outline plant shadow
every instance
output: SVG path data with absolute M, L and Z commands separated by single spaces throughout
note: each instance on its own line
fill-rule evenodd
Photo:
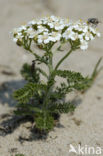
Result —
M 25 124 L 29 122 L 30 123 L 30 127 L 28 127 L 26 128 L 30 130 L 30 136 L 27 138 L 26 136 L 24 137 L 20 135 L 18 138 L 18 140 L 21 144 L 26 141 L 30 142 L 28 141 L 39 140 L 43 140 L 47 139 L 48 135 L 48 132 L 38 130 L 35 126 L 34 123 L 35 125 L 35 119 L 31 118 L 33 117 L 27 116 L 20 116 L 5 114 L 6 115 L 2 115 L 0 118 L 1 118 L 5 119 L 0 123 L 0 136 L 4 136 L 3 137 L 7 135 L 11 134 L 18 128 L 19 128 L 20 125 Z M 56 122 L 55 127 L 60 128 L 64 128 L 64 127 L 61 123 L 60 125 L 59 119 L 61 118 L 59 118 L 56 120 L 57 124 Z
M 24 80 L 16 80 L 18 81 L 14 80 L 13 81 L 7 82 L 2 83 L 0 86 L 0 104 L 3 104 L 1 105 L 5 104 L 4 105 L 7 104 L 8 104 L 9 107 L 14 107 L 16 104 L 15 100 L 13 99 L 13 95 L 12 97 L 14 91 L 24 86 L 25 82 Z
M 26 135 L 25 137 L 21 135 L 18 137 L 18 140 L 21 144 L 26 141 L 30 142 L 28 141 L 39 140 L 45 140 L 47 138 L 48 134 L 48 133 L 44 131 L 39 131 L 36 127 L 35 129 L 34 122 L 35 124 L 35 119 L 31 118 L 33 117 L 27 116 L 19 116 L 11 115 L 13 116 L 8 116 L 8 119 L 5 120 L 0 123 L 0 136 L 3 136 L 4 137 L 8 135 L 13 133 L 17 128 L 19 128 L 20 125 L 25 124 L 29 122 L 30 122 L 30 128 L 29 126 L 30 134 L 30 135 L 27 139 Z

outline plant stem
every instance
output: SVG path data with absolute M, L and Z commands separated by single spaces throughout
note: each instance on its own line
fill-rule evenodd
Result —
M 40 58 L 40 56 L 35 53 L 33 53 L 33 51 L 29 48 L 28 47 L 28 51 L 32 54 L 37 58 Z
M 49 75 L 48 82 L 46 83 L 49 83 L 50 79 L 51 81 L 53 70 L 54 72 L 53 68 L 52 59 L 52 55 L 50 55 L 49 58 L 49 65 L 48 63 Z M 49 96 L 50 89 L 51 91 L 51 87 L 50 85 L 47 89 L 46 94 L 46 96 L 44 100 L 43 104 L 46 108 L 47 101 Z
M 49 66 L 49 74 L 50 72 L 48 83 L 53 77 L 53 81 L 55 77 L 56 76 L 52 77 L 55 70 L 57 70 L 61 63 L 70 55 L 73 50 L 72 47 L 69 52 L 58 62 L 54 70 L 53 69 L 52 60 L 52 56 L 50 56 L 50 57 L 49 61 L 50 59 L 49 63 L 48 68 Z M 47 101 L 50 95 L 51 90 L 54 84 L 50 85 L 52 86 L 49 86 L 47 90 L 45 99 L 43 105 L 47 106 L 45 105 L 47 105 Z
M 49 57 L 49 62 L 48 66 L 49 70 L 49 76 L 50 76 L 53 70 L 53 64 L 52 60 L 53 56 L 51 54 Z
M 73 51 L 72 48 L 71 48 L 69 52 L 58 62 L 55 68 L 56 71 L 61 64 L 71 53 Z
M 101 60 L 102 62 L 102 57 L 100 57 L 100 58 L 95 66 L 94 70 L 93 70 L 91 78 L 93 79 L 97 78 L 96 77 L 103 67 L 102 67 L 98 70 L 97 71 L 99 64 L 100 66 Z
M 49 83 L 52 78 L 52 73 L 54 72 L 53 67 L 53 62 L 52 61 L 53 57 L 51 52 L 50 51 L 51 54 L 49 56 L 49 63 L 47 65 L 49 70 L 49 74 L 48 78 L 47 87 L 46 94 L 44 95 L 46 95 L 44 100 L 43 103 L 44 117 L 44 130 L 45 128 L 45 124 L 46 116 L 47 108 L 48 100 L 50 96 L 50 95 L 53 85 L 49 86 Z M 48 53 L 49 53 L 49 52 L 48 51 Z

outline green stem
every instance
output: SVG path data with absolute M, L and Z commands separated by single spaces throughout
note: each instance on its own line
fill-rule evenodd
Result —
M 49 57 L 49 62 L 48 66 L 49 70 L 49 76 L 50 76 L 53 70 L 53 61 L 52 63 L 53 56 L 51 54 Z
M 70 55 L 73 50 L 71 47 L 71 50 L 58 62 L 54 70 L 53 71 L 52 62 L 52 57 L 50 57 L 51 61 L 50 59 L 50 64 L 48 65 L 49 67 L 49 71 L 50 73 L 48 83 L 52 78 L 54 81 L 55 75 L 53 76 L 54 71 L 57 70 L 61 63 Z M 51 89 L 52 89 L 54 84 L 50 85 L 52 86 L 49 86 L 47 90 L 45 99 L 43 105 L 45 105 L 46 107 L 48 99 L 50 95 Z M 52 66 L 52 70 L 51 72 L 51 68 Z
M 100 57 L 100 58 L 95 66 L 95 67 L 92 74 L 91 78 L 93 79 L 97 78 L 96 77 L 103 67 L 102 67 L 98 70 L 97 71 L 99 64 L 100 66 L 101 60 L 102 62 L 102 57 Z
M 40 56 L 35 53 L 33 53 L 33 51 L 29 48 L 28 47 L 28 51 L 33 54 L 36 58 L 40 58 Z
M 53 60 L 52 62 L 53 58 L 52 53 L 50 51 L 51 54 L 49 56 L 49 65 L 48 63 L 49 75 L 48 82 L 47 82 L 49 86 L 49 83 L 52 78 L 52 73 L 54 72 L 53 67 Z M 44 108 L 46 109 L 47 105 L 47 100 L 48 102 L 49 95 L 51 91 L 52 85 L 48 87 L 46 92 L 46 96 L 43 103 Z M 49 53 L 49 52 L 48 51 L 48 53 Z
M 65 59 L 70 55 L 73 50 L 71 48 L 70 51 L 58 62 L 55 68 L 56 71 L 58 68 Z
M 49 71 L 49 75 L 47 85 L 46 96 L 43 102 L 44 118 L 44 127 L 45 129 L 45 124 L 46 114 L 47 108 L 48 100 L 50 96 L 50 95 L 53 85 L 49 86 L 49 83 L 52 78 L 53 68 L 53 63 L 52 58 L 53 60 L 52 52 L 49 56 L 49 63 L 47 64 L 48 66 Z M 49 52 L 48 51 L 48 53 L 49 53 Z

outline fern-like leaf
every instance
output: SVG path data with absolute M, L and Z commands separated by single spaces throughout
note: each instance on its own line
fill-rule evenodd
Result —
M 75 105 L 72 104 L 68 102 L 63 103 L 62 101 L 61 103 L 57 102 L 58 103 L 55 103 L 49 106 L 50 113 L 51 112 L 60 113 L 64 113 L 73 112 L 75 108 Z
M 40 76 L 39 75 L 41 74 L 48 79 L 48 77 L 46 73 L 46 72 L 41 69 L 37 67 L 36 66 L 34 71 L 31 70 L 31 65 L 30 65 L 26 63 L 25 63 L 22 68 L 21 73 L 21 74 L 25 79 L 26 80 L 30 82 L 39 82 L 40 80 Z
M 61 77 L 66 78 L 71 82 L 78 81 L 79 79 L 79 81 L 83 79 L 83 77 L 79 72 L 75 72 L 66 70 L 59 70 L 55 71 L 55 73 L 56 75 Z
M 30 98 L 34 95 L 34 93 L 38 92 L 36 91 L 45 90 L 46 89 L 46 85 L 44 84 L 37 84 L 33 83 L 29 83 L 25 85 L 24 88 L 18 90 L 14 92 L 14 98 L 21 103 L 25 103 L 29 102 Z
M 25 63 L 22 68 L 21 70 L 21 74 L 25 79 L 26 80 L 30 82 L 36 82 L 36 83 L 40 81 L 39 73 L 38 72 L 36 68 L 34 71 L 32 71 L 31 66 L 32 65 L 30 65 L 26 63 Z
M 68 84 L 67 88 L 65 83 L 64 89 L 62 85 L 61 88 L 62 91 L 65 90 L 65 92 L 68 91 L 66 92 L 71 91 L 74 89 L 75 89 L 80 91 L 85 90 L 89 88 L 91 83 L 91 78 L 87 77 L 84 77 L 80 74 L 82 73 L 70 71 L 64 70 L 65 71 L 59 70 L 55 71 L 55 73 L 56 75 L 67 79 Z

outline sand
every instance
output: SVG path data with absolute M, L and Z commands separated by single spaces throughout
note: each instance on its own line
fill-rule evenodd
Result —
M 50 132 L 46 140 L 37 138 L 36 134 L 30 131 L 31 124 L 30 122 L 18 124 L 12 129 L 7 133 L 2 128 L 2 124 L 7 125 L 6 129 L 8 129 L 7 123 L 13 123 L 12 116 L 12 111 L 15 107 L 15 103 L 12 98 L 12 91 L 23 86 L 24 82 L 19 72 L 23 63 L 25 62 L 29 62 L 33 59 L 32 56 L 26 53 L 20 48 L 15 45 L 10 38 L 9 33 L 13 28 L 18 26 L 30 20 L 35 17 L 41 17 L 45 15 L 49 15 L 54 14 L 59 16 L 68 17 L 76 20 L 81 18 L 85 20 L 91 17 L 98 17 L 103 22 L 103 0 L 77 0 L 37 0 L 0 0 L 0 59 L 0 156 L 15 156 L 16 153 L 21 153 L 26 155 L 24 156 L 73 156 L 77 154 L 69 153 L 69 147 L 71 143 L 75 147 L 79 145 L 83 146 L 87 145 L 96 147 L 99 146 L 103 149 L 103 72 L 102 70 L 92 87 L 83 95 L 79 95 L 77 100 L 78 106 L 73 114 L 63 114 L 60 119 L 60 125 Z M 81 72 L 85 75 L 91 74 L 95 64 L 102 55 L 103 57 L 103 37 L 92 42 L 86 52 L 77 52 L 72 54 L 65 62 L 62 66 L 63 69 L 70 69 Z M 100 31 L 102 32 L 103 23 L 101 23 L 99 27 Z M 53 60 L 56 62 L 57 57 Z M 103 60 L 101 64 L 103 66 Z M 81 97 L 82 101 L 79 100 Z M 103 151 L 101 155 L 103 155 Z

